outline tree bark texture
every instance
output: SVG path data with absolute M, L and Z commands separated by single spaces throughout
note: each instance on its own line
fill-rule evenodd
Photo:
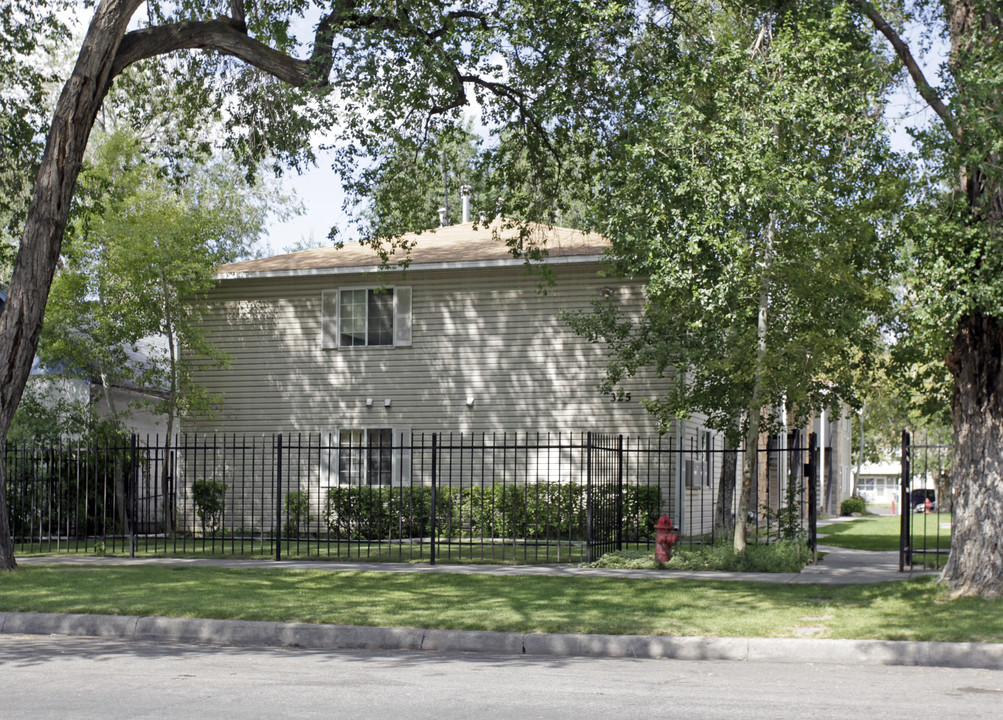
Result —
M 1003 329 L 997 319 L 984 316 L 971 316 L 962 321 L 957 333 L 953 351 L 948 361 L 955 380 L 952 410 L 954 421 L 954 452 L 951 487 L 953 507 L 952 550 L 941 577 L 950 587 L 953 595 L 980 595 L 997 598 L 1003 594 L 1003 447 Z
M 744 552 L 747 545 L 747 532 L 749 508 L 752 484 L 758 475 L 758 442 L 759 434 L 758 429 L 761 423 L 761 409 L 758 404 L 758 381 L 757 390 L 754 395 L 748 418 L 749 427 L 746 432 L 743 470 L 736 511 L 733 544 L 733 548 L 736 553 Z

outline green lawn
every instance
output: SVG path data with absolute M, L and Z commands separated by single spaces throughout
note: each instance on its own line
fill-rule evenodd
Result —
M 899 547 L 900 526 L 901 520 L 900 516 L 866 517 L 851 521 L 837 523 L 819 528 L 819 544 L 839 547 L 880 551 L 897 551 Z M 950 544 L 950 527 L 951 517 L 949 513 L 933 513 L 929 514 L 913 514 L 912 519 L 912 539 L 914 548 L 948 549 Z
M 0 575 L 0 611 L 26 611 L 169 616 L 529 632 L 563 632 L 721 636 L 857 638 L 1003 642 L 1003 602 L 966 598 L 945 603 L 941 588 L 928 578 L 862 586 L 783 585 L 745 582 L 679 580 L 469 575 L 151 567 L 64 567 L 54 566 L 25 566 L 13 573 Z

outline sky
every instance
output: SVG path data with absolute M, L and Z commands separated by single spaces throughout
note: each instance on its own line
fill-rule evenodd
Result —
M 331 163 L 326 154 L 319 153 L 317 166 L 311 168 L 302 174 L 297 174 L 295 170 L 288 171 L 282 181 L 286 188 L 293 190 L 304 207 L 304 213 L 284 220 L 272 219 L 265 239 L 266 255 L 281 254 L 300 241 L 318 241 L 330 245 L 326 238 L 331 227 L 348 228 L 349 218 L 342 209 L 344 196 L 338 176 L 330 167 Z

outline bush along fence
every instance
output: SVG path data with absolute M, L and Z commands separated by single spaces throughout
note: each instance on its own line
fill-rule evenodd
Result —
M 484 562 L 583 562 L 615 549 L 653 549 L 653 524 L 666 513 L 681 527 L 684 543 L 707 543 L 730 536 L 735 493 L 721 490 L 729 464 L 741 468 L 741 453 L 663 439 L 637 439 L 597 434 L 414 434 L 396 431 L 383 434 L 301 434 L 292 436 L 182 435 L 169 442 L 136 438 L 105 446 L 10 444 L 7 449 L 7 495 L 17 553 L 88 553 L 419 561 Z M 750 533 L 762 540 L 805 536 L 809 504 L 801 468 L 809 452 L 790 438 L 759 450 L 759 479 L 754 485 Z

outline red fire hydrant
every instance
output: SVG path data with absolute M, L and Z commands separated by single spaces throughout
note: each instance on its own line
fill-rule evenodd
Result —
M 666 563 L 671 559 L 672 548 L 678 541 L 678 534 L 672 525 L 672 521 L 667 515 L 663 515 L 657 522 L 654 527 L 656 531 L 655 562 Z

